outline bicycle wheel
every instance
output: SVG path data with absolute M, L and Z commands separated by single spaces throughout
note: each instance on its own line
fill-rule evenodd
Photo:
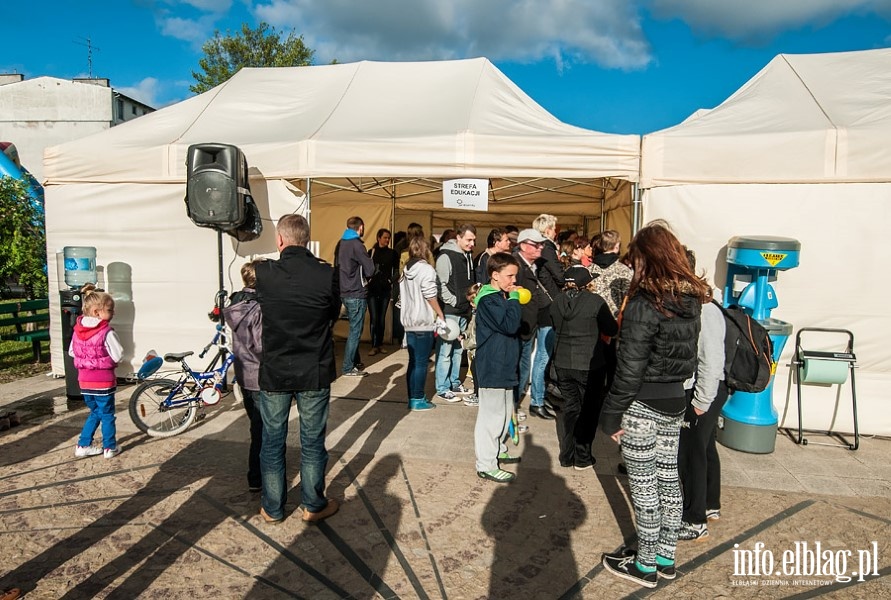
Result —
M 194 422 L 197 411 L 196 401 L 184 402 L 190 396 L 186 390 L 179 389 L 168 401 L 168 397 L 178 382 L 165 379 L 144 382 L 136 388 L 130 399 L 129 406 L 130 417 L 139 430 L 153 437 L 172 437 L 184 431 Z

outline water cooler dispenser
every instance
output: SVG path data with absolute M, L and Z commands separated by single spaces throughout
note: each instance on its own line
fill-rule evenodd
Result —
M 69 399 L 78 399 L 82 397 L 78 382 L 77 371 L 72 358 L 68 353 L 75 323 L 82 310 L 82 301 L 81 288 L 84 284 L 97 282 L 96 265 L 96 247 L 67 246 L 63 249 L 64 269 L 64 281 L 59 281 L 60 295 L 62 340 L 66 386 L 66 394 Z
M 727 257 L 728 269 L 724 295 L 724 306 L 738 306 L 768 330 L 773 346 L 773 373 L 785 344 L 793 329 L 792 324 L 770 317 L 771 311 L 779 305 L 772 283 L 777 277 L 777 272 L 797 267 L 799 263 L 800 242 L 790 238 L 761 236 L 733 237 L 728 244 Z M 778 414 L 774 406 L 772 396 L 774 379 L 773 374 L 766 389 L 758 393 L 734 392 L 725 404 L 716 437 L 723 446 L 746 452 L 765 454 L 774 451 L 778 424 Z

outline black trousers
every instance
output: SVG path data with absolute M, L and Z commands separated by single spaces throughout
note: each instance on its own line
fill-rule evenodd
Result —
M 250 434 L 250 440 L 247 477 L 249 487 L 256 488 L 261 488 L 260 452 L 262 443 L 262 430 L 263 424 L 259 409 L 255 404 L 258 398 L 259 392 L 242 389 L 244 408 L 249 418 Z
M 705 510 L 720 508 L 721 477 L 719 456 L 716 447 L 716 432 L 718 419 L 728 396 L 728 390 L 722 380 L 715 399 L 707 412 L 697 417 L 691 403 L 694 390 L 687 390 L 687 408 L 680 434 L 678 464 L 679 475 L 681 479 L 683 498 L 683 521 L 697 524 L 706 523 Z
M 560 450 L 559 459 L 561 466 L 590 466 L 593 462 L 591 448 L 599 422 L 599 418 L 603 403 L 603 383 L 605 375 L 605 367 L 589 370 L 564 369 L 557 367 L 558 385 L 564 400 L 561 409 L 557 415 L 557 432 Z

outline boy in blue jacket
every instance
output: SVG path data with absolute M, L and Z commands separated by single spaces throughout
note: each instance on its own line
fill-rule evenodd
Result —
M 501 483 L 509 483 L 515 479 L 515 474 L 501 469 L 500 464 L 518 463 L 521 458 L 509 455 L 505 442 L 513 409 L 513 391 L 519 382 L 518 373 L 520 346 L 521 311 L 516 283 L 519 266 L 515 258 L 507 253 L 495 253 L 489 259 L 487 266 L 490 283 L 483 286 L 476 297 L 476 338 L 475 373 L 479 388 L 479 410 L 475 427 L 476 470 L 479 477 Z

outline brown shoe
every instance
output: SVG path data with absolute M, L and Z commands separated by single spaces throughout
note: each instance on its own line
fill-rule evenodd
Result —
M 340 505 L 338 501 L 329 498 L 327 506 L 319 512 L 310 512 L 304 508 L 302 520 L 308 523 L 314 523 L 319 522 L 335 514 L 339 509 Z
M 270 517 L 262 507 L 258 510 L 260 515 L 266 523 L 278 523 L 282 521 L 282 518 L 277 519 Z
M 0 600 L 15 600 L 20 598 L 21 593 L 18 588 L 14 588 L 2 593 L 2 596 L 0 596 Z

